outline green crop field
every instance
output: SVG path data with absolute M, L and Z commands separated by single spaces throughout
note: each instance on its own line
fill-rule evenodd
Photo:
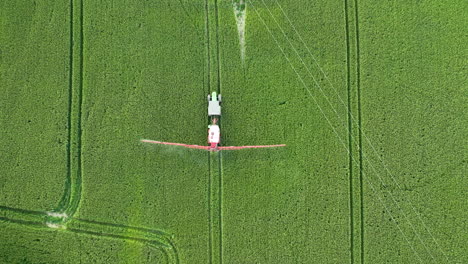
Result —
M 266 263 L 468 263 L 467 94 L 468 4 L 453 0 L 404 0 L 382 1 L 358 0 L 156 0 L 70 1 L 13 0 L 0 3 L 0 263 Z M 142 143 L 141 139 L 206 145 L 208 120 L 206 95 L 213 91 L 222 94 L 222 146 L 286 144 L 283 148 L 210 152 L 180 147 Z

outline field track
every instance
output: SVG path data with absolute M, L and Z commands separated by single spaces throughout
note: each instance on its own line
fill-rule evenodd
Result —
M 64 193 L 58 206 L 54 211 L 60 213 L 64 213 L 70 217 L 72 217 L 78 208 L 81 199 L 82 167 L 82 155 L 81 151 L 82 133 L 81 121 L 82 123 L 83 79 L 83 38 L 83 11 L 84 13 L 83 1 L 76 1 L 70 1 L 70 53 L 69 84 L 68 107 L 68 120 L 67 125 L 68 129 L 67 160 L 67 173 Z
M 223 205 L 223 177 L 221 165 L 222 157 L 221 153 L 214 154 L 208 153 L 209 186 L 208 190 L 209 230 L 209 263 L 223 263 L 223 215 L 222 211 Z M 207 81 L 205 90 L 207 95 L 215 90 L 218 94 L 222 93 L 221 86 L 222 88 L 220 65 L 219 25 L 218 0 L 205 0 L 205 9 L 206 67 Z M 210 123 L 208 119 L 206 125 Z

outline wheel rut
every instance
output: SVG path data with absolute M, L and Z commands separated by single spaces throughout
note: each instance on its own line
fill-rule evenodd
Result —
M 362 120 L 361 111 L 360 63 L 359 40 L 358 12 L 358 4 L 357 0 L 344 0 L 344 7 L 345 32 L 346 52 L 346 67 L 347 105 L 349 161 L 349 212 L 350 216 L 349 220 L 350 252 L 350 263 L 364 263 L 364 254 L 365 250 L 364 237 L 364 217 L 363 182 L 362 137 L 361 120 Z
M 34 211 L 2 206 L 0 206 L 0 222 L 15 224 L 39 229 L 45 231 L 49 231 L 53 229 L 60 229 L 64 232 L 71 232 L 99 238 L 114 239 L 118 240 L 131 241 L 160 250 L 164 251 L 170 261 L 167 263 L 179 263 L 179 256 L 177 248 L 172 235 L 161 230 L 152 229 L 141 227 L 130 226 L 121 224 L 102 222 L 90 220 L 75 218 L 70 219 L 66 225 L 62 224 L 52 228 L 47 212 L 43 211 Z
M 209 256 L 209 263 L 223 263 L 223 249 L 222 240 L 223 236 L 222 221 L 222 156 L 220 152 L 208 152 L 208 171 L 209 175 L 207 196 L 208 202 Z M 206 80 L 205 85 L 207 94 L 215 91 L 220 95 L 222 88 L 221 76 L 219 34 L 219 23 L 218 0 L 205 0 L 205 23 L 206 67 Z M 207 125 L 210 125 L 210 120 L 207 120 Z M 221 126 L 222 120 L 217 123 Z
M 65 183 L 64 192 L 58 205 L 55 209 L 48 213 L 51 223 L 66 223 L 77 211 L 80 203 L 81 197 L 82 169 L 82 118 L 83 96 L 83 48 L 84 44 L 83 15 L 84 0 L 70 0 L 70 24 L 69 28 L 70 32 L 69 39 L 70 45 L 69 64 L 69 84 L 68 107 L 68 118 L 67 125 L 68 131 L 67 135 L 68 139 L 67 150 L 67 173 Z

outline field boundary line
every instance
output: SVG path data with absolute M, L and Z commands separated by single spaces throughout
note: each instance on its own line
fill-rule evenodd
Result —
M 328 82 L 334 90 L 343 105 L 345 104 L 342 99 L 339 95 L 335 86 L 331 82 L 316 59 L 303 39 L 277 0 L 275 0 L 284 15 L 287 19 L 289 23 L 297 34 L 316 64 Z M 371 148 L 382 164 L 385 169 L 389 174 L 392 180 L 397 186 L 399 190 L 403 193 L 403 190 L 396 180 L 395 178 L 382 158 L 379 156 L 377 151 L 369 139 L 359 126 L 359 134 L 362 135 L 361 138 L 364 137 Z M 438 249 L 443 255 L 448 262 L 449 260 L 444 251 L 431 232 L 421 217 L 420 213 L 418 213 L 410 199 L 406 197 L 406 199 L 419 219 L 423 225 L 425 229 L 431 237 L 434 242 L 437 246 Z M 355 2 L 356 33 L 359 34 L 358 21 L 358 0 L 354 0 Z M 360 149 L 361 157 L 365 157 L 361 147 Z M 357 44 L 359 45 L 359 41 L 357 37 Z M 350 118 L 355 119 L 352 114 Z M 360 140 L 361 144 L 364 141 Z M 360 79 L 360 73 L 358 73 L 359 77 Z M 359 114 L 361 108 L 359 107 Z M 358 119 L 358 125 L 360 123 Z M 357 47 L 359 50 L 359 46 Z
M 289 59 L 279 44 L 277 40 L 274 36 L 266 23 L 259 13 L 250 0 L 249 1 L 254 8 L 254 10 L 257 14 L 260 19 L 265 26 L 267 30 L 274 40 L 275 40 L 276 44 L 300 80 L 319 109 L 324 116 L 330 126 L 337 136 L 340 141 L 349 153 L 349 150 L 346 145 L 338 134 L 334 127 L 318 103 L 315 98 L 310 91 L 310 90 Z M 418 258 L 421 263 L 423 263 L 421 258 L 411 243 L 398 224 L 395 224 L 400 231 L 404 237 L 410 247 Z M 381 198 L 376 191 L 375 193 L 379 198 L 382 204 L 392 220 L 396 223 L 396 221 Z M 372 187 L 373 185 L 368 179 L 368 182 Z

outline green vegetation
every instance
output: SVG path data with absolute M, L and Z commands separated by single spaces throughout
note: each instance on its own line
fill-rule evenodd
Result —
M 98 2 L 86 2 L 84 18 L 87 25 L 84 35 L 85 50 L 84 54 L 83 121 L 83 192 L 79 218 L 159 229 L 177 237 L 175 248 L 184 248 L 180 253 L 180 259 L 194 263 L 207 263 L 208 212 L 207 205 L 208 153 L 196 151 L 186 151 L 175 148 L 161 148 L 140 143 L 139 139 L 148 138 L 174 142 L 190 142 L 196 144 L 204 144 L 206 135 L 206 90 L 204 86 L 204 66 L 206 58 L 204 51 L 204 10 L 163 2 L 142 2 L 123 9 L 125 0 L 103 9 Z M 116 32 L 116 25 L 121 25 Z
M 466 104 L 467 87 L 466 82 L 466 50 L 464 46 L 467 39 L 462 37 L 460 29 L 466 26 L 462 22 L 467 9 L 453 1 L 440 2 L 430 1 L 423 4 L 409 3 L 394 5 L 374 5 L 364 2 L 361 6 L 360 18 L 362 110 L 363 130 L 380 156 L 375 155 L 367 140 L 363 138 L 363 147 L 369 158 L 364 169 L 371 180 L 379 182 L 369 163 L 373 164 L 388 186 L 379 186 L 382 198 L 390 207 L 393 214 L 424 263 L 463 263 L 467 261 L 466 248 L 467 236 L 463 235 L 467 216 L 466 205 L 462 204 L 462 195 L 467 184 L 466 177 L 466 130 L 463 114 Z M 381 209 L 373 204 L 376 198 L 365 185 L 365 210 L 366 252 L 380 252 L 366 255 L 367 263 L 398 262 L 408 259 L 417 259 L 393 223 Z M 389 197 L 389 192 L 394 196 L 407 218 Z M 384 160 L 390 174 L 379 159 Z M 394 186 L 393 176 L 400 186 Z M 427 232 L 426 227 L 431 231 L 432 235 Z
M 136 242 L 127 242 L 124 240 L 107 237 L 98 238 L 89 234 L 85 234 L 72 231 L 68 232 L 62 232 L 61 230 L 24 228 L 24 225 L 8 225 L 2 224 L 2 238 L 0 254 L 0 259 L 2 263 L 29 263 L 34 264 L 45 263 L 49 264 L 68 263 L 137 263 L 144 261 L 148 263 L 153 263 L 162 259 L 164 260 L 168 257 L 158 248 Z M 132 256 L 131 251 L 135 252 L 139 251 L 141 254 Z
M 378 2 L 365 0 L 327 1 L 261 0 L 151 1 L 69 1 L 6 1 L 0 4 L 0 188 L 0 263 L 468 263 L 466 230 L 467 206 L 463 195 L 466 184 L 465 111 L 466 105 L 466 64 L 462 21 L 468 10 L 454 1 L 393 1 Z M 223 95 L 222 145 L 287 144 L 287 148 L 214 152 L 139 143 L 141 138 L 206 145 L 206 94 L 215 91 Z
M 67 4 L 34 4 L 34 1 L 3 1 L 0 5 L 0 128 L 1 135 L 0 146 L 0 205 L 33 210 L 50 210 L 54 207 L 62 192 L 64 180 L 67 173 L 67 144 L 68 72 L 69 65 L 68 10 Z
M 220 9 L 220 24 L 221 90 L 224 100 L 223 118 L 224 142 L 228 145 L 287 143 L 287 149 L 223 152 L 223 242 L 225 263 L 310 263 L 311 259 L 316 263 L 346 263 L 348 259 L 349 238 L 348 231 L 348 155 L 310 97 L 263 23 L 262 18 L 283 48 L 289 48 L 287 52 L 292 64 L 304 75 L 300 60 L 294 58 L 294 54 L 278 27 L 263 4 L 257 1 L 251 6 L 247 1 L 246 50 L 245 65 L 241 67 L 235 22 L 230 10 Z M 297 30 L 306 30 L 319 21 L 327 22 L 317 32 L 327 31 L 327 38 L 320 39 L 315 35 L 310 35 L 314 40 L 311 48 L 328 47 L 322 51 L 320 60 L 327 58 L 323 67 L 330 65 L 339 65 L 346 52 L 342 29 L 342 17 L 331 15 L 337 10 L 342 10 L 342 5 L 324 2 L 320 3 L 304 3 L 299 11 L 292 2 L 282 8 L 297 10 L 289 16 L 305 22 L 297 26 Z M 337 131 L 340 136 L 346 137 L 346 124 L 339 124 L 339 120 L 333 116 L 330 108 L 327 114 L 333 124 L 338 124 Z M 330 75 L 335 77 L 334 82 L 345 80 L 346 68 L 342 67 Z M 285 23 L 275 5 L 268 6 L 276 17 Z M 304 81 L 313 89 L 310 76 L 306 76 Z M 325 98 L 316 98 L 322 106 L 326 103 Z M 341 96 L 346 96 L 346 89 L 341 89 Z M 316 10 L 315 6 L 323 6 L 323 10 Z M 312 64 L 312 58 L 307 57 L 307 63 Z M 344 116 L 347 109 L 339 109 Z

